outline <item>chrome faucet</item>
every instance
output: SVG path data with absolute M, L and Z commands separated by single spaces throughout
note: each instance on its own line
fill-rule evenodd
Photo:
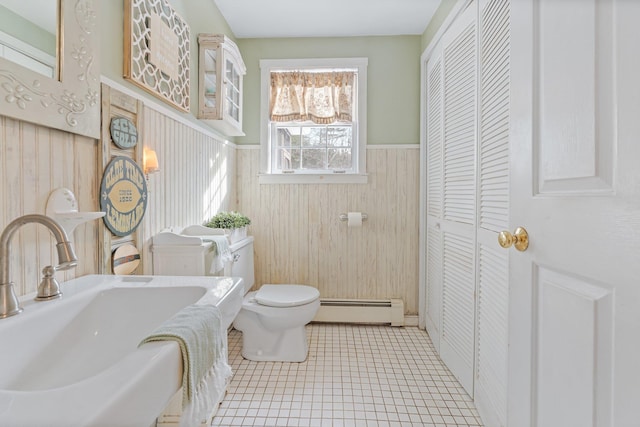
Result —
M 14 290 L 14 284 L 10 279 L 10 259 L 9 252 L 11 240 L 16 230 L 23 225 L 29 223 L 39 223 L 45 225 L 53 234 L 57 242 L 56 246 L 58 254 L 58 258 L 59 264 L 55 270 L 64 270 L 72 268 L 77 265 L 77 259 L 72 246 L 64 229 L 55 221 L 49 217 L 39 214 L 29 214 L 19 217 L 8 224 L 0 237 L 0 319 L 15 315 L 22 311 Z

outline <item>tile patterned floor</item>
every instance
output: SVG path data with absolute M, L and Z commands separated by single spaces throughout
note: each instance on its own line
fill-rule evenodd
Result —
M 396 328 L 380 326 L 334 325 L 313 324 L 307 326 L 310 347 L 308 360 L 302 363 L 254 362 L 244 360 L 241 355 L 241 333 L 234 330 L 229 334 L 229 361 L 234 371 L 227 395 L 213 421 L 212 426 L 245 426 L 418 427 L 482 426 L 481 422 L 472 401 L 438 357 L 427 334 L 416 328 Z

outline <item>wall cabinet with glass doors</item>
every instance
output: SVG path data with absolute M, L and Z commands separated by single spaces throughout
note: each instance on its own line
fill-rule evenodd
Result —
M 205 34 L 198 34 L 199 50 L 199 105 L 198 118 L 204 121 L 227 136 L 242 136 L 242 94 L 243 76 L 246 72 L 246 68 L 236 44 L 225 35 Z

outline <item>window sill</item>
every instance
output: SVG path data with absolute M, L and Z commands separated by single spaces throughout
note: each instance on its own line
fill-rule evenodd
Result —
M 259 184 L 367 184 L 368 180 L 368 174 L 258 174 Z

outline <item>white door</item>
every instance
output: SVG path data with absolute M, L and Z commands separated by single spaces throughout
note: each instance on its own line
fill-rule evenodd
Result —
M 507 419 L 507 363 L 509 279 L 508 272 L 509 252 L 496 245 L 496 234 L 509 226 L 509 149 L 510 29 L 510 0 L 480 0 L 478 9 L 478 42 L 479 70 L 477 178 L 476 292 L 476 339 L 474 395 L 475 404 L 486 426 L 495 427 L 505 426 Z
M 426 302 L 425 325 L 436 350 L 440 352 L 440 331 L 442 283 L 442 245 L 441 224 L 442 220 L 443 152 L 443 85 L 442 42 L 433 51 L 429 60 L 426 64 L 426 77 L 425 81 L 426 91 L 426 129 L 427 139 L 424 168 L 427 182 L 426 193 L 426 243 L 425 248 L 426 270 Z
M 520 0 L 512 2 L 511 153 L 510 228 L 523 227 L 529 232 L 530 247 L 522 253 L 510 248 L 509 378 L 508 426 L 570 427 L 607 426 L 631 427 L 640 425 L 640 210 L 640 1 L 631 0 Z
M 474 256 L 476 192 L 475 162 L 477 117 L 476 108 L 476 4 L 472 1 L 444 34 L 425 65 L 425 120 L 426 142 L 423 165 L 426 179 L 426 242 L 425 246 L 426 272 L 426 327 L 442 359 L 469 394 L 473 395 L 475 301 L 475 260 Z
M 473 397 L 475 302 L 476 169 L 477 117 L 477 80 L 476 5 L 474 1 L 461 14 L 442 37 L 443 142 L 442 149 L 442 218 L 438 232 L 441 248 L 441 287 L 440 337 L 439 348 L 440 356 L 467 392 Z
M 470 395 L 475 398 L 478 410 L 488 425 L 498 426 L 506 424 L 508 253 L 496 246 L 496 234 L 508 226 L 509 179 L 509 0 L 482 0 L 478 2 L 470 2 L 445 32 L 425 63 L 424 100 L 426 144 L 423 148 L 426 201 L 425 246 L 426 269 L 421 273 L 426 279 L 425 325 L 440 356 Z

